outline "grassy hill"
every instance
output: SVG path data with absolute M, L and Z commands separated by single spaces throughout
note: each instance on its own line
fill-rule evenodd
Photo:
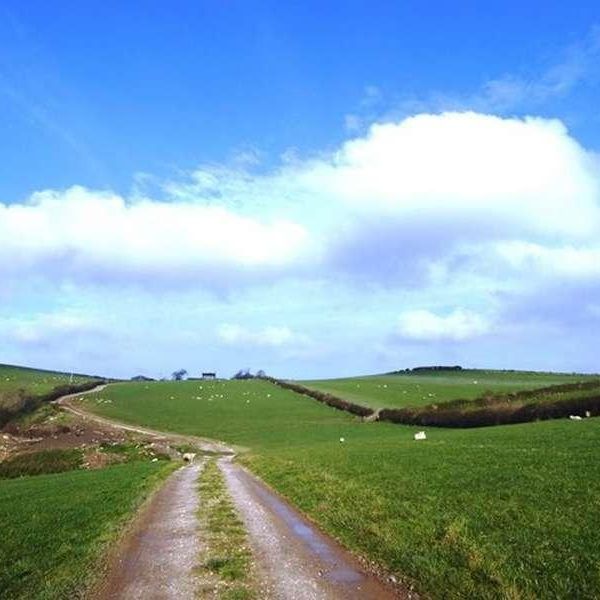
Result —
M 336 395 L 353 402 L 374 408 L 397 408 L 422 406 L 459 399 L 473 400 L 486 392 L 506 393 L 586 380 L 591 377 L 585 375 L 514 371 L 484 370 L 465 370 L 456 371 L 438 371 L 369 376 L 349 378 L 300 381 L 307 387 Z
M 99 381 L 98 377 L 36 369 L 11 365 L 0 364 L 0 426 L 24 410 L 30 410 L 36 406 L 43 397 L 60 388 L 67 393 L 69 389 Z
M 98 378 L 90 376 L 45 370 L 36 369 L 11 365 L 0 364 L 0 399 L 2 394 L 8 394 L 22 389 L 29 393 L 38 394 L 43 394 L 48 392 L 61 385 L 74 384 L 78 384 Z
M 400 576 L 416 581 L 418 588 L 437 598 L 557 598 L 591 598 L 600 595 L 600 538 L 594 524 L 600 521 L 600 460 L 600 418 L 579 421 L 559 420 L 471 430 L 427 428 L 427 442 L 413 441 L 415 428 L 384 423 L 364 423 L 348 414 L 262 381 L 117 384 L 84 401 L 87 407 L 103 415 L 162 429 L 217 438 L 250 449 L 241 460 L 347 546 Z M 541 380 L 532 374 L 531 386 L 538 387 Z

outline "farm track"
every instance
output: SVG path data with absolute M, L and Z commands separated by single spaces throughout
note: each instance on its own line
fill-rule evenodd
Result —
M 199 463 L 181 468 L 168 478 L 161 488 L 154 494 L 135 520 L 132 530 L 121 543 L 108 567 L 108 574 L 93 596 L 97 600 L 142 600 L 154 598 L 164 600 L 193 600 L 196 596 L 197 581 L 194 573 L 200 549 L 197 533 L 198 526 L 196 517 L 199 501 L 197 490 L 197 479 L 203 464 Z
M 228 491 L 247 529 L 260 580 L 260 600 L 385 600 L 395 598 L 417 599 L 417 594 L 397 585 L 389 586 L 365 570 L 357 559 L 334 540 L 320 531 L 294 508 L 256 477 L 234 462 L 235 452 L 223 443 L 192 436 L 184 436 L 125 424 L 98 416 L 72 404 L 82 393 L 65 396 L 56 401 L 62 408 L 80 417 L 123 430 L 147 435 L 158 439 L 195 444 L 200 450 L 221 454 L 218 464 L 224 476 Z M 191 570 L 201 558 L 202 540 L 198 540 L 198 523 L 194 514 L 198 507 L 197 480 L 202 464 L 181 468 L 169 478 L 138 516 L 132 533 L 126 537 L 111 564 L 108 576 L 93 598 L 100 600 L 194 598 Z M 86 393 L 101 391 L 105 386 L 100 386 Z M 194 555 L 194 565 L 190 561 L 190 547 Z

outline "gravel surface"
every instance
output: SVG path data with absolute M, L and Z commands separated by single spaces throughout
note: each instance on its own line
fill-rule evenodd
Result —
M 132 533 L 123 541 L 110 566 L 108 574 L 94 598 L 101 600 L 192 600 L 195 596 L 197 584 L 193 571 L 198 564 L 199 546 L 197 535 L 198 525 L 196 515 L 198 508 L 197 480 L 202 464 L 196 464 L 177 470 L 153 497 L 137 519 Z

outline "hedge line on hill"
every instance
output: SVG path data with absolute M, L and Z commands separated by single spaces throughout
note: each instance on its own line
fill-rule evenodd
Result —
M 585 416 L 587 412 L 592 416 L 600 416 L 600 380 L 555 385 L 546 387 L 503 394 L 487 393 L 477 399 L 471 400 L 458 399 L 438 405 L 385 409 L 374 410 L 348 401 L 333 395 L 308 388 L 300 384 L 264 377 L 269 381 L 281 387 L 312 398 L 335 408 L 363 417 L 375 416 L 376 420 L 408 425 L 465 428 L 512 424 L 567 417 L 571 415 Z M 597 389 L 599 394 L 579 397 L 537 400 L 541 396 L 547 397 L 571 392 L 588 392 Z
M 588 412 L 593 416 L 600 416 L 600 395 L 584 397 L 535 402 L 523 405 L 499 404 L 470 410 L 441 406 L 437 408 L 428 407 L 420 408 L 382 409 L 378 416 L 378 420 L 410 425 L 464 428 L 523 423 L 539 420 L 544 420 L 567 417 L 571 415 L 583 416 Z
M 357 404 L 348 401 L 331 394 L 311 389 L 299 384 L 280 380 L 270 377 L 263 377 L 268 381 L 278 386 L 312 398 L 337 409 L 346 411 L 361 417 L 368 417 L 374 414 L 374 410 L 370 408 Z
M 98 379 L 79 384 L 66 384 L 58 386 L 48 393 L 37 395 L 28 394 L 23 390 L 19 390 L 16 402 L 11 407 L 0 407 L 0 427 L 2 427 L 17 416 L 31 412 L 44 403 L 54 401 L 65 395 L 74 394 L 90 390 L 108 382 L 105 380 Z

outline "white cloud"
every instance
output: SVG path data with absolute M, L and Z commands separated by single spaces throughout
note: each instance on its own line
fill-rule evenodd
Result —
M 161 284 L 185 281 L 205 285 L 217 280 L 243 278 L 246 271 L 255 274 L 275 272 L 293 265 L 306 249 L 308 234 L 302 226 L 285 220 L 261 220 L 238 214 L 222 206 L 209 206 L 184 202 L 157 202 L 147 199 L 129 203 L 117 195 L 91 191 L 78 186 L 62 192 L 46 191 L 34 194 L 28 204 L 0 205 L 0 273 L 27 274 L 45 274 L 58 278 L 68 277 L 90 280 L 150 280 L 156 277 Z
M 495 251 L 508 265 L 520 272 L 531 272 L 554 278 L 559 276 L 574 279 L 600 279 L 600 249 L 596 246 L 583 247 L 565 246 L 555 247 L 542 245 L 534 243 L 517 241 L 513 242 L 500 243 L 495 246 Z
M 303 344 L 307 342 L 307 337 L 294 332 L 289 328 L 285 326 L 270 326 L 260 329 L 254 330 L 235 324 L 226 323 L 221 325 L 217 330 L 217 334 L 220 340 L 229 345 L 252 346 L 256 346 L 276 348 L 297 344 Z
M 533 244 L 543 247 L 575 247 L 587 253 L 600 233 L 600 181 L 597 159 L 574 140 L 560 121 L 535 118 L 506 118 L 469 112 L 417 115 L 398 122 L 374 124 L 365 136 L 348 141 L 332 154 L 289 162 L 265 175 L 223 167 L 201 168 L 182 181 L 159 184 L 167 199 L 160 201 L 144 198 L 139 189 L 134 200 L 74 187 L 63 192 L 47 191 L 36 193 L 26 204 L 0 205 L 0 275 L 15 278 L 43 275 L 51 279 L 116 284 L 135 282 L 161 289 L 182 285 L 218 288 L 285 277 L 328 279 L 342 272 L 393 286 L 425 285 L 435 272 L 450 277 L 458 271 L 480 269 L 485 277 L 491 265 L 473 259 L 492 244 Z M 488 254 L 490 261 L 507 260 L 497 252 Z
M 492 328 L 492 322 L 485 317 L 465 310 L 458 309 L 446 316 L 440 316 L 428 310 L 411 310 L 400 314 L 397 333 L 404 338 L 419 341 L 463 341 L 484 335 L 490 332 Z
M 484 84 L 481 94 L 473 99 L 478 106 L 486 105 L 488 109 L 505 110 L 519 106 L 541 104 L 552 98 L 563 96 L 585 80 L 595 68 L 600 52 L 600 30 L 599 26 L 594 26 L 586 37 L 565 49 L 561 56 L 557 60 L 538 75 L 533 77 L 525 77 L 513 74 L 506 75 L 490 80 Z
M 73 343 L 74 338 L 81 335 L 103 335 L 104 331 L 100 327 L 98 321 L 74 310 L 65 310 L 60 312 L 40 313 L 27 318 L 13 318 L 0 320 L 0 329 L 4 336 L 19 344 L 28 345 L 40 345 L 56 339 L 67 340 L 67 343 Z
M 412 227 L 416 224 L 452 225 L 458 222 L 467 234 L 472 233 L 474 223 L 489 233 L 502 236 L 526 233 L 545 236 L 559 234 L 585 236 L 597 231 L 600 222 L 598 173 L 594 172 L 592 159 L 569 135 L 560 121 L 534 118 L 508 119 L 473 113 L 446 113 L 439 115 L 421 114 L 399 122 L 373 125 L 367 136 L 347 142 L 330 161 L 312 165 L 304 175 L 315 190 L 324 190 L 350 208 L 398 219 L 398 228 L 402 231 L 402 220 Z

